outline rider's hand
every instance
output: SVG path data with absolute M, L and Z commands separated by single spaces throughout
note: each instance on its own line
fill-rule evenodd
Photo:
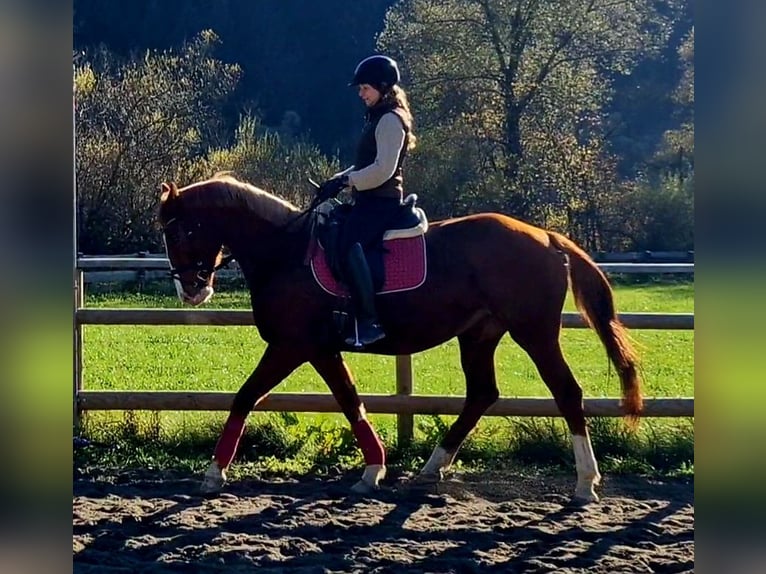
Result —
M 348 186 L 348 178 L 347 174 L 342 176 L 333 177 L 322 184 L 317 192 L 317 196 L 323 201 L 334 198 L 344 189 Z

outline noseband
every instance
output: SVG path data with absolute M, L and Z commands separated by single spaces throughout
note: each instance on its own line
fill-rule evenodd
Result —
M 208 280 L 213 273 L 228 265 L 234 258 L 231 254 L 222 259 L 221 263 L 214 266 L 210 265 L 206 265 L 201 261 L 189 265 L 177 267 L 171 267 L 169 274 L 175 280 L 181 281 L 180 274 L 190 271 L 196 271 L 194 286 L 198 289 L 202 289 L 206 285 Z

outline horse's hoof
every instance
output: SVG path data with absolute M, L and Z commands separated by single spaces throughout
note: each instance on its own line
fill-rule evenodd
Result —
M 221 492 L 225 483 L 224 481 L 215 481 L 206 479 L 201 483 L 200 488 L 200 492 L 203 494 L 216 494 Z
M 226 476 L 225 471 L 222 470 L 214 460 L 210 465 L 205 473 L 203 480 L 200 486 L 201 493 L 206 494 L 212 494 L 219 493 L 223 488 L 226 482 Z
M 591 491 L 592 492 L 584 492 L 580 493 L 576 492 L 570 501 L 570 505 L 580 507 L 586 506 L 592 503 L 595 503 L 599 501 L 599 497 L 596 493 Z
M 372 464 L 366 466 L 361 479 L 351 487 L 351 492 L 358 494 L 369 494 L 380 489 L 379 484 L 386 474 L 386 469 L 385 465 Z
M 357 494 L 363 495 L 367 495 L 379 490 L 379 486 L 370 484 L 363 480 L 359 480 L 350 489 L 352 493 Z
M 439 486 L 441 482 L 438 475 L 432 474 L 419 474 L 412 477 L 400 481 L 395 490 L 401 494 L 419 496 L 426 495 L 439 494 Z
M 420 473 L 416 475 L 412 480 L 413 484 L 424 485 L 428 485 L 437 484 L 443 481 L 444 477 L 443 471 L 439 470 L 435 472 Z
M 442 477 L 441 473 L 422 473 L 412 476 L 403 477 L 399 481 L 396 490 L 402 493 L 423 494 L 438 494 L 439 485 L 442 481 Z

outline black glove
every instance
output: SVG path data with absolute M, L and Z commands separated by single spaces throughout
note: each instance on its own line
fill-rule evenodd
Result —
M 336 197 L 342 190 L 348 186 L 348 175 L 333 177 L 322 184 L 317 192 L 317 196 L 322 202 Z

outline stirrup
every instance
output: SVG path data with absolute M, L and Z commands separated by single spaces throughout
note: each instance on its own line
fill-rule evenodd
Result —
M 360 338 L 359 322 L 355 318 L 354 323 L 354 332 L 343 340 L 348 346 L 359 349 L 385 338 L 386 334 L 377 323 L 373 323 L 369 328 L 371 331 L 365 339 Z

